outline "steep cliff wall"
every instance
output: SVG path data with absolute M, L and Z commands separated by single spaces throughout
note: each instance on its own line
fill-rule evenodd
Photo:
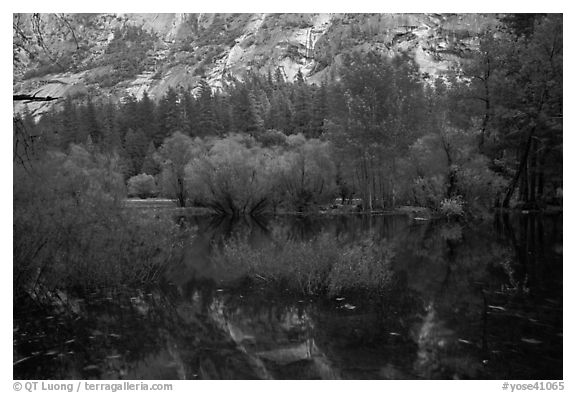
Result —
M 140 98 L 145 91 L 153 98 L 161 97 L 171 87 L 193 88 L 204 77 L 215 90 L 235 79 L 242 79 L 247 71 L 273 73 L 279 68 L 287 80 L 292 80 L 300 69 L 308 83 L 318 83 L 337 70 L 346 52 L 375 50 L 391 55 L 404 52 L 415 59 L 423 75 L 441 75 L 456 67 L 469 51 L 475 50 L 478 34 L 498 23 L 495 15 L 475 14 L 82 14 L 50 14 L 28 15 L 14 15 L 19 31 L 15 30 L 14 47 L 14 92 L 58 97 L 88 95 L 117 100 L 130 93 Z M 27 104 L 30 111 L 40 114 L 49 108 L 52 103 Z M 23 104 L 17 104 L 15 110 L 22 110 Z

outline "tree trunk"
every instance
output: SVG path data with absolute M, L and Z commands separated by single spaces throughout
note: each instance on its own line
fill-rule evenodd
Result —
M 517 170 L 509 186 L 504 199 L 503 204 L 503 208 L 508 208 L 510 203 L 511 198 L 517 186 L 522 173 L 525 169 L 527 164 L 532 143 L 533 136 L 536 128 L 535 125 L 531 127 L 525 146 L 524 152 Z
M 523 202 L 527 201 L 528 197 L 528 169 L 527 171 L 528 162 L 526 162 L 526 164 L 522 169 L 522 173 L 520 179 L 520 185 L 519 202 Z
M 177 183 L 177 195 L 178 203 L 179 207 L 185 207 L 186 201 L 185 191 L 184 188 L 183 179 L 179 177 L 178 176 Z
M 545 182 L 544 169 L 543 171 L 544 165 L 544 161 L 545 153 L 541 154 L 539 154 L 538 158 L 538 177 L 537 198 L 538 200 L 542 200 L 544 196 L 544 186 Z
M 490 101 L 488 80 L 490 73 L 489 68 L 486 74 L 484 79 L 485 99 L 484 98 L 485 105 L 485 115 L 483 120 L 482 125 L 479 144 L 479 151 L 482 155 L 484 152 L 484 145 L 486 137 L 486 132 L 490 118 Z
M 536 166 L 537 168 L 537 154 L 538 142 L 536 139 L 532 144 L 530 164 L 529 168 L 530 170 L 530 185 L 529 202 L 532 208 L 536 208 L 536 189 L 537 171 Z

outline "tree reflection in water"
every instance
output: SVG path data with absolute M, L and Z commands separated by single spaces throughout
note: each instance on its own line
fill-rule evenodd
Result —
M 52 295 L 41 304 L 22 300 L 14 308 L 14 378 L 19 379 L 117 378 L 190 379 L 244 379 L 259 378 L 324 379 L 379 378 L 394 379 L 435 378 L 562 379 L 562 216 L 498 216 L 492 223 L 414 222 L 403 216 L 296 218 L 271 219 L 261 222 L 187 218 L 181 225 L 197 227 L 179 263 L 167 270 L 162 285 L 137 289 L 123 288 L 103 289 L 89 293 L 74 289 Z M 227 239 L 240 233 L 252 247 L 259 248 L 283 238 L 304 242 L 326 232 L 352 245 L 371 236 L 382 240 L 394 250 L 391 263 L 392 277 L 388 287 L 376 292 L 349 288 L 335 295 L 305 296 L 238 271 L 223 271 L 212 264 L 210 256 Z

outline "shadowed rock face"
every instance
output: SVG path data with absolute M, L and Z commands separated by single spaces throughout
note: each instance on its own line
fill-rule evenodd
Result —
M 159 98 L 171 87 L 193 88 L 204 77 L 215 90 L 235 78 L 241 79 L 247 71 L 272 72 L 279 68 L 287 80 L 293 80 L 300 69 L 308 83 L 317 83 L 336 72 L 346 52 L 375 50 L 393 56 L 402 52 L 416 61 L 423 75 L 437 75 L 445 73 L 464 58 L 468 52 L 474 50 L 478 34 L 497 23 L 496 15 L 469 14 L 106 14 L 39 14 L 45 47 L 29 42 L 21 44 L 25 49 L 15 48 L 14 77 L 14 92 L 56 97 L 90 94 L 119 99 L 129 93 L 139 98 L 146 90 L 152 98 Z M 104 77 L 114 71 L 113 57 L 122 55 L 122 46 L 114 46 L 116 36 L 126 31 L 129 25 L 150 34 L 122 39 L 128 47 L 147 37 L 142 54 L 141 69 L 123 79 L 102 83 Z M 33 20 L 31 14 L 16 14 L 13 18 L 24 34 L 34 37 Z M 49 109 L 52 103 L 39 102 L 27 105 L 32 112 L 39 115 Z M 59 59 L 43 72 L 30 73 L 52 63 L 50 59 Z M 15 109 L 21 111 L 21 103 Z

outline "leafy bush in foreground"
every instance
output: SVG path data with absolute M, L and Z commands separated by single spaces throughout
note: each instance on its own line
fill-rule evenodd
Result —
M 159 272 L 175 250 L 176 227 L 172 222 L 152 217 L 139 216 L 135 213 L 123 209 L 120 202 L 125 193 L 122 178 L 117 173 L 117 158 L 92 154 L 79 146 L 72 146 L 69 156 L 61 153 L 49 154 L 39 162 L 33 162 L 29 172 L 16 165 L 14 170 L 14 211 L 13 242 L 14 286 L 15 294 L 30 293 L 58 288 L 85 287 L 98 287 L 134 284 L 155 281 Z

